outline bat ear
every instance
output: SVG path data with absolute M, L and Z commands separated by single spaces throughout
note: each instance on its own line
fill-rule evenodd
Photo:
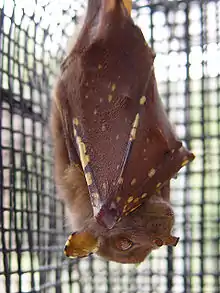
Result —
M 77 232 L 70 235 L 65 245 L 64 252 L 66 256 L 71 258 L 75 258 L 79 257 L 80 258 L 85 257 L 92 253 L 96 252 L 98 249 L 98 239 L 96 238 L 90 233 L 86 231 L 85 231 L 77 233 Z

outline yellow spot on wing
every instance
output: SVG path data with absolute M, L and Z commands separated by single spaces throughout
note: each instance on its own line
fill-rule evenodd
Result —
M 134 128 L 132 128 L 130 138 L 130 140 L 135 140 L 136 136 L 136 129 Z
M 143 199 L 147 197 L 147 193 L 143 193 L 141 197 Z
M 156 186 L 156 188 L 159 188 L 161 185 L 160 181 Z
M 140 117 L 139 113 L 137 113 L 135 119 L 133 123 L 133 125 L 130 135 L 130 140 L 134 140 L 136 138 L 136 134 L 137 128 L 139 124 Z
M 113 83 L 111 88 L 112 92 L 115 91 L 116 87 L 116 84 Z
M 126 212 L 127 208 L 127 205 L 125 205 L 123 211 L 124 212 Z
M 152 168 L 149 172 L 148 175 L 150 178 L 154 176 L 156 172 L 156 170 Z
M 95 205 L 97 206 L 98 205 L 99 195 L 98 193 L 92 193 L 93 200 Z
M 73 122 L 76 126 L 79 125 L 79 122 L 77 118 L 75 118 L 74 117 Z
M 121 199 L 122 198 L 118 196 L 116 199 L 117 204 Z
M 82 140 L 81 137 L 77 136 L 76 140 L 78 145 L 80 144 Z
M 85 145 L 81 140 L 80 145 L 82 148 L 84 153 L 86 153 L 86 146 Z
M 133 200 L 134 199 L 133 196 L 130 196 L 127 201 L 129 203 L 131 203 Z
M 136 178 L 133 178 L 131 182 L 131 186 L 135 185 L 136 183 Z
M 111 102 L 113 98 L 114 97 L 110 94 L 109 96 L 108 94 L 108 101 Z
M 131 209 L 130 212 L 132 212 L 136 210 L 140 205 L 138 205 L 138 206 Z
M 121 176 L 118 180 L 119 185 L 120 184 L 123 184 L 123 178 Z
M 80 158 L 83 169 L 85 169 L 86 165 L 89 163 L 90 159 L 89 155 L 86 155 L 86 148 L 85 144 L 84 144 L 79 136 L 78 136 L 76 140 L 77 140 L 77 143 L 78 145 Z
M 89 187 L 92 183 L 92 177 L 90 172 L 86 173 L 85 172 L 85 176 L 87 184 Z
M 137 203 L 139 200 L 139 198 L 135 198 L 134 201 L 134 203 Z
M 140 99 L 140 105 L 144 105 L 146 102 L 146 97 L 144 96 L 143 95 Z
M 86 155 L 85 158 L 88 164 L 90 162 L 90 158 L 89 155 Z
M 90 160 L 89 155 L 85 155 L 83 152 L 81 156 L 80 154 L 80 158 L 82 165 L 83 169 L 85 169 L 85 168 L 89 162 Z
M 128 214 L 134 211 L 139 207 L 142 205 L 140 204 L 136 206 L 131 209 L 127 214 Z
M 137 113 L 135 119 L 134 124 L 133 122 L 133 127 L 136 128 L 138 127 L 140 117 L 139 113 Z

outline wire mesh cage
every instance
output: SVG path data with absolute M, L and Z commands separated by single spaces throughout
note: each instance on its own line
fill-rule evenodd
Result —
M 175 229 L 181 240 L 176 248 L 162 248 L 154 252 L 141 265 L 122 265 L 105 261 L 97 257 L 90 257 L 79 261 L 66 259 L 63 255 L 63 246 L 69 232 L 65 222 L 65 215 L 63 206 L 56 196 L 53 177 L 53 164 L 48 121 L 52 88 L 70 36 L 79 30 L 79 24 L 85 10 L 85 1 L 73 0 L 7 0 L 0 3 L 0 189 L 0 291 L 8 293 L 27 292 L 87 292 L 146 292 L 163 293 L 167 292 L 218 293 L 220 288 L 219 263 L 219 250 L 220 178 L 219 174 L 220 160 L 220 1 L 179 1 L 140 0 L 133 1 L 132 17 L 141 28 L 146 38 L 156 53 L 155 68 L 160 94 L 170 118 L 180 138 L 196 155 L 196 160 L 181 171 L 176 180 L 172 181 L 172 202 L 176 216 Z

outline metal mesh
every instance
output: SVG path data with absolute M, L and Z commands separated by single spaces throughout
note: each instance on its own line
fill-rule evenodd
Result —
M 48 122 L 51 92 L 60 61 L 65 51 L 68 37 L 77 30 L 77 24 L 84 11 L 84 0 L 37 0 L 7 0 L 0 3 L 0 188 L 0 291 L 8 293 L 27 292 L 57 293 L 62 292 L 115 292 L 190 293 L 219 293 L 219 252 L 220 154 L 220 1 L 134 1 L 132 15 L 157 54 L 155 65 L 156 74 L 162 99 L 179 136 L 196 155 L 196 160 L 181 171 L 176 180 L 172 180 L 172 201 L 176 215 L 175 235 L 180 235 L 181 240 L 176 248 L 162 248 L 154 252 L 139 266 L 108 263 L 96 257 L 79 261 L 70 260 L 63 257 L 63 245 L 68 234 L 63 207 L 55 195 L 50 137 Z

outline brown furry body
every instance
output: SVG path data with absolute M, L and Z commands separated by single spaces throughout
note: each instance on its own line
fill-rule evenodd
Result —
M 120 163 L 123 156 L 137 108 L 140 104 L 139 98 L 148 78 L 150 85 L 147 89 L 146 96 L 151 98 L 147 109 L 151 106 L 153 110 L 161 108 L 152 118 L 150 129 L 155 127 L 153 119 L 157 119 L 156 125 L 162 118 L 164 122 L 156 136 L 151 133 L 151 146 L 148 159 L 160 160 L 154 151 L 160 143 L 162 151 L 162 156 L 167 153 L 171 154 L 173 147 L 181 145 L 176 139 L 160 104 L 154 74 L 151 79 L 145 75 L 145 67 L 147 73 L 152 72 L 154 54 L 146 44 L 139 28 L 135 26 L 126 11 L 122 1 L 90 0 L 84 26 L 76 43 L 64 62 L 62 68 L 62 73 L 56 85 L 51 113 L 51 126 L 54 145 L 55 176 L 58 192 L 65 204 L 72 230 L 80 232 L 86 230 L 97 239 L 97 253 L 106 259 L 123 263 L 135 263 L 143 261 L 148 254 L 153 250 L 164 244 L 175 245 L 176 238 L 170 236 L 174 221 L 174 214 L 170 205 L 169 190 L 169 180 L 164 183 L 161 189 L 151 194 L 138 209 L 123 216 L 121 220 L 116 223 L 113 229 L 108 229 L 96 221 L 89 191 L 90 184 L 86 181 L 86 169 L 81 161 L 87 157 L 77 154 L 77 139 L 85 139 L 83 144 L 87 149 L 91 159 L 86 167 L 91 163 L 92 169 L 96 175 L 95 181 L 100 186 L 109 186 L 109 191 L 101 192 L 100 204 L 117 191 L 112 176 L 117 176 L 120 171 L 115 167 Z M 145 162 L 144 157 L 140 157 L 144 149 L 144 145 L 149 138 L 144 136 L 150 133 L 144 129 L 148 122 L 149 115 L 141 115 L 146 119 L 139 131 L 140 135 L 137 139 L 133 149 L 133 161 L 128 169 L 135 174 L 142 184 L 144 180 L 144 172 L 152 165 L 142 164 L 141 173 L 137 162 Z M 110 109 L 111 116 L 105 111 L 94 117 L 94 106 L 103 96 L 109 89 L 109 81 L 115 79 L 114 60 L 118 61 L 118 75 L 116 95 L 115 99 L 111 97 L 104 110 Z M 73 137 L 73 123 L 74 117 L 81 117 L 77 123 L 81 125 L 82 138 L 78 136 Z M 97 78 L 99 73 L 97 64 L 101 59 L 107 70 L 103 72 L 104 79 Z M 126 45 L 126 51 L 121 51 L 121 45 L 111 37 L 113 31 L 113 36 L 119 34 L 121 43 Z M 103 121 L 109 126 L 108 132 L 102 133 L 100 129 Z M 112 142 L 110 134 L 114 137 L 119 133 L 116 148 L 116 141 Z M 145 63 L 143 63 L 141 57 L 137 60 L 138 52 L 142 52 Z M 133 41 L 129 42 L 130 32 L 132 32 Z M 131 189 L 126 191 L 128 195 L 136 190 Z M 96 92 L 98 88 L 103 95 L 99 96 Z M 86 94 L 90 98 L 89 104 L 85 99 Z M 70 161 L 70 155 L 74 156 L 74 160 Z M 128 37 L 123 40 L 126 31 Z M 112 26 L 109 26 L 107 21 L 112 22 Z M 129 243 L 131 244 L 128 248 L 124 247 Z M 102 38 L 106 41 L 99 43 Z M 92 84 L 91 88 L 85 84 Z M 103 56 L 102 52 L 109 53 Z M 133 67 L 134 72 L 128 69 Z M 113 43 L 110 53 L 108 51 Z M 114 156 L 117 151 L 118 156 Z

